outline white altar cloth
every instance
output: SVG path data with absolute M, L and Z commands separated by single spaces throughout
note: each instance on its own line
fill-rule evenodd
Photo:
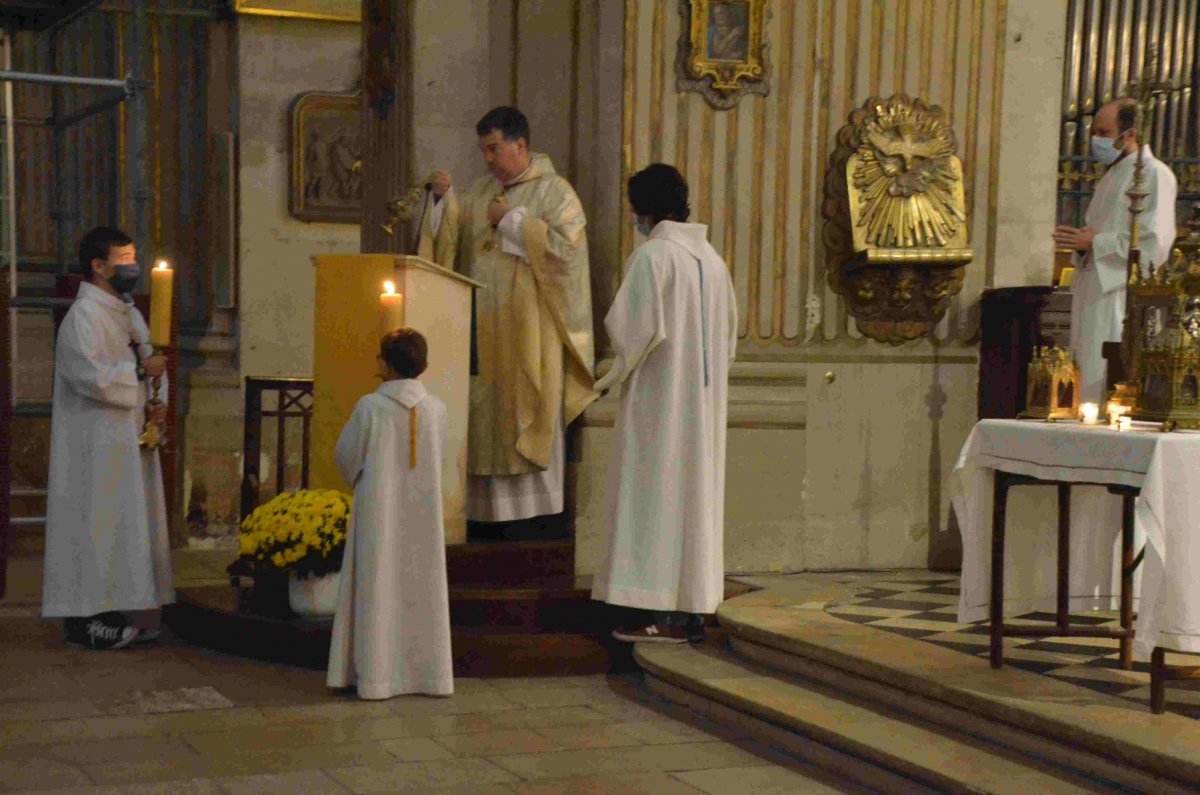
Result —
M 951 480 L 952 500 L 963 541 L 963 568 L 958 620 L 965 623 L 987 619 L 989 606 L 993 477 L 996 470 L 1051 480 L 1132 486 L 1143 489 L 1135 507 L 1135 550 L 1146 544 L 1146 557 L 1134 580 L 1134 605 L 1138 612 L 1134 650 L 1137 659 L 1147 659 L 1155 646 L 1200 653 L 1200 476 L 1200 435 L 1186 432 L 1164 433 L 1140 429 L 1124 432 L 1072 422 L 1049 423 L 1009 420 L 983 420 L 976 425 L 961 452 Z M 1050 485 L 1009 489 L 1005 549 L 1005 615 L 1055 610 L 1057 579 L 1057 489 Z M 1120 579 L 1120 498 L 1100 486 L 1074 486 L 1071 501 L 1070 608 L 1074 611 L 1117 608 Z

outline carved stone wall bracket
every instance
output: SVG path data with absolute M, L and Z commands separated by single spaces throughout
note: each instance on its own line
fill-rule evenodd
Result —
M 735 107 L 744 94 L 769 95 L 768 43 L 764 34 L 764 24 L 768 16 L 765 0 L 679 0 L 683 24 L 676 57 L 677 90 L 699 92 L 714 109 L 727 110 Z
M 886 100 L 872 97 L 852 113 L 837 135 L 837 148 L 830 156 L 826 172 L 823 233 L 828 283 L 845 301 L 861 332 L 875 340 L 897 344 L 929 334 L 944 314 L 952 297 L 962 290 L 965 267 L 974 256 L 969 248 L 961 163 L 956 156 L 956 140 L 939 107 L 897 93 Z

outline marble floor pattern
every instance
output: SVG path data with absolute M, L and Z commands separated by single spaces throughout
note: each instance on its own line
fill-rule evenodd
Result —
M 893 572 L 856 574 L 852 576 L 823 575 L 857 586 L 857 597 L 826 605 L 826 612 L 843 619 L 984 658 L 989 654 L 989 629 L 987 623 L 958 624 L 959 577 L 950 574 Z M 1150 678 L 1148 662 L 1135 662 L 1131 671 L 1120 669 L 1117 639 L 1076 637 L 1066 638 L 1033 638 L 1011 637 L 1005 639 L 1004 664 L 1141 703 L 1148 703 Z M 1200 682 L 1173 682 L 1166 689 L 1166 707 L 1170 711 L 1200 720 Z M 1118 613 L 1100 611 L 1072 614 L 1072 623 L 1119 627 Z M 1005 619 L 1007 623 L 1054 622 L 1053 614 L 1036 612 Z M 1167 664 L 1200 666 L 1200 655 L 1167 653 Z
M 10 563 L 10 593 L 0 604 L 0 792 L 207 795 L 211 793 L 429 793 L 433 795 L 550 795 L 560 793 L 643 793 L 656 795 L 826 793 L 861 792 L 768 747 L 649 695 L 638 676 L 482 680 L 459 679 L 451 699 L 404 697 L 381 702 L 363 702 L 328 692 L 321 672 L 246 660 L 186 645 L 166 634 L 157 644 L 103 654 L 64 647 L 59 626 L 39 620 L 41 560 L 18 559 Z M 223 582 L 228 551 L 177 553 L 175 574 L 179 585 Z

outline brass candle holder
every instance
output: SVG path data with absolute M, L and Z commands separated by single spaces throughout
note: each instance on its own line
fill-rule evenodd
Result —
M 139 447 L 149 451 L 157 450 L 165 444 L 165 432 L 154 421 L 147 417 L 144 421 L 142 431 L 139 437 Z M 150 380 L 151 390 L 151 396 L 146 405 L 148 409 L 164 405 L 159 397 L 161 385 L 161 376 L 155 376 Z M 153 356 L 163 355 L 160 350 L 155 349 Z

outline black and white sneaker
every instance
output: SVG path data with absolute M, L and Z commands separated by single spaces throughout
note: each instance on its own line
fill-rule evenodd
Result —
M 131 625 L 119 613 L 105 613 L 87 618 L 79 618 L 67 619 L 65 623 L 66 642 L 72 646 L 94 650 L 114 650 L 124 648 L 138 639 L 139 631 Z

